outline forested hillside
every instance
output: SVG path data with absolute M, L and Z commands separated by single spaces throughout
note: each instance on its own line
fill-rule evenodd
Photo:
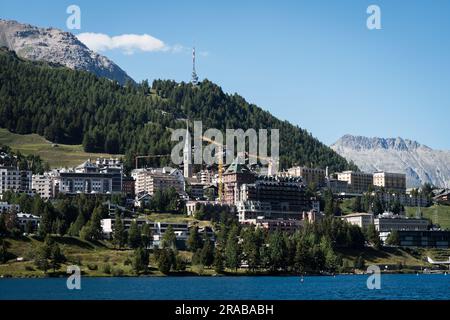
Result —
M 227 128 L 256 128 L 280 128 L 280 150 L 282 167 L 298 164 L 322 167 L 329 166 L 332 171 L 355 168 L 343 158 L 311 136 L 308 132 L 285 121 L 281 121 L 254 105 L 248 103 L 237 94 L 231 95 L 224 93 L 220 87 L 205 79 L 196 88 L 190 84 L 159 80 L 154 82 L 151 88 L 146 81 L 138 85 L 130 85 L 123 87 L 107 79 L 100 79 L 88 72 L 76 71 L 63 67 L 40 62 L 25 61 L 6 49 L 0 49 L 0 126 L 20 134 L 36 133 L 55 143 L 78 144 L 82 143 L 85 150 L 91 152 L 124 153 L 129 166 L 135 154 L 170 154 L 172 145 L 170 141 L 170 128 L 177 128 L 186 125 L 179 119 L 202 120 L 204 130 L 211 127 L 223 130 Z M 152 161 L 169 161 L 163 158 Z

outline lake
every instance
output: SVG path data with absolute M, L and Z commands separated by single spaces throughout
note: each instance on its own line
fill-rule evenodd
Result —
M 47 300 L 77 300 L 81 299 L 108 300 L 122 299 L 131 300 L 236 300 L 240 299 L 261 300 L 365 300 L 369 299 L 384 300 L 415 300 L 419 299 L 432 300 L 450 300 L 450 275 L 441 274 L 429 275 L 421 274 L 399 275 L 387 274 L 381 276 L 381 290 L 368 290 L 366 283 L 368 276 L 360 275 L 314 276 L 301 278 L 290 276 L 225 277 L 147 277 L 125 278 L 81 278 L 81 290 L 67 290 L 65 278 L 21 279 L 0 279 L 0 300 L 32 300 L 36 299 Z

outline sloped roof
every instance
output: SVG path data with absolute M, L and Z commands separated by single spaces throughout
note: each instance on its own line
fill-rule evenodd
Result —
M 236 158 L 233 162 L 227 169 L 225 172 L 225 174 L 244 173 L 252 173 L 250 169 L 244 164 L 238 163 L 238 159 Z
M 95 164 L 89 160 L 88 160 L 84 162 L 80 165 L 76 167 L 76 169 L 93 168 L 97 168 L 96 164 Z

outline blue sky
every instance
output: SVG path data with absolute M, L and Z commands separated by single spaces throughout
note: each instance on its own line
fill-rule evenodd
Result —
M 147 34 L 162 41 L 168 49 L 150 52 L 137 50 L 132 54 L 118 48 L 102 51 L 136 80 L 162 78 L 188 82 L 191 73 L 190 48 L 195 45 L 198 53 L 197 70 L 200 78 L 208 78 L 230 93 L 237 92 L 247 99 L 277 116 L 305 128 L 326 144 L 330 144 L 346 133 L 369 136 L 410 138 L 438 149 L 450 149 L 449 129 L 450 103 L 450 1 L 381 1 L 377 0 L 309 1 L 155 1 L 151 0 L 141 1 L 28 1 L 16 0 L 0 3 L 0 18 L 16 20 L 42 26 L 51 26 L 66 30 L 67 7 L 73 3 L 81 7 L 81 30 L 74 30 L 75 34 L 90 32 L 114 36 L 126 34 Z M 371 3 L 381 7 L 381 30 L 368 30 L 366 26 L 367 8 Z

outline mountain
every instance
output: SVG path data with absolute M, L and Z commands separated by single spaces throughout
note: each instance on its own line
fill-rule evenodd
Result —
M 185 119 L 192 121 L 199 120 L 203 121 L 203 129 L 216 128 L 223 132 L 227 129 L 280 129 L 280 165 L 285 168 L 293 164 L 311 165 L 336 171 L 356 168 L 305 130 L 293 125 L 286 121 L 282 121 L 236 94 L 227 94 L 217 85 L 205 79 L 196 86 L 189 83 L 161 80 L 155 80 L 151 86 L 145 81 L 138 85 L 130 86 L 120 86 L 106 79 L 99 78 L 90 73 L 73 70 L 43 62 L 30 61 L 18 57 L 15 52 L 0 48 L 0 126 L 18 134 L 36 133 L 55 143 L 78 144 L 82 143 L 85 151 L 94 152 L 120 153 L 125 154 L 127 166 L 132 168 L 135 155 L 170 154 L 174 144 L 171 140 L 171 128 L 185 128 Z M 168 158 L 156 158 L 148 160 L 148 165 L 163 165 Z
M 430 183 L 436 186 L 443 187 L 450 187 L 450 151 L 434 150 L 415 141 L 399 138 L 371 138 L 359 136 L 345 135 L 330 147 L 349 161 L 353 161 L 362 171 L 373 172 L 378 170 L 403 173 L 407 174 L 407 187 L 417 187 L 425 183 Z
M 124 71 L 113 62 L 104 56 L 96 53 L 88 48 L 76 38 L 73 34 L 53 28 L 40 28 L 27 24 L 22 24 L 16 21 L 4 20 L 0 19 L 0 46 L 4 46 L 11 50 L 14 50 L 20 57 L 36 61 L 44 61 L 62 65 L 75 70 L 82 70 L 94 73 L 98 76 L 118 81 L 122 85 L 129 81 L 133 81 Z

